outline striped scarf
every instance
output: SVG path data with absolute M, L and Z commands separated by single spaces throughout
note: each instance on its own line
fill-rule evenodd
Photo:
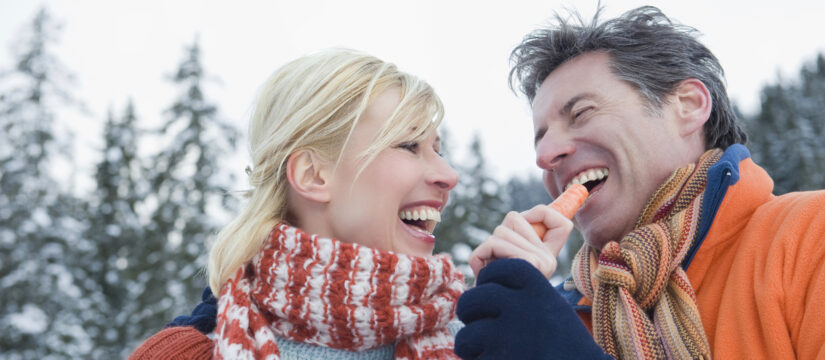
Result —
M 445 325 L 454 318 L 455 305 L 464 287 L 463 277 L 446 255 L 419 257 L 380 251 L 358 245 L 308 234 L 296 228 L 280 224 L 273 229 L 265 247 L 223 286 L 219 296 L 216 335 L 215 357 L 237 359 L 280 359 L 276 336 L 294 341 L 353 351 L 367 350 L 395 342 L 395 359 L 453 359 L 453 339 Z
M 711 359 L 710 349 L 701 321 L 693 288 L 680 264 L 694 242 L 701 214 L 701 207 L 709 167 L 718 161 L 722 153 L 718 148 L 704 152 L 697 163 L 676 170 L 656 192 L 643 210 L 632 232 L 626 235 L 618 242 L 614 241 L 605 245 L 601 252 L 585 244 L 575 257 L 572 268 L 574 284 L 582 294 L 593 301 L 593 330 L 596 341 L 606 352 L 619 359 Z

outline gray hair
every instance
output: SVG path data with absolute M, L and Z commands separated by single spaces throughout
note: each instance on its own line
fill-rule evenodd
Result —
M 712 52 L 696 39 L 696 29 L 674 23 L 656 7 L 644 6 L 629 11 L 617 18 L 599 23 L 600 7 L 588 25 L 574 10 L 570 12 L 573 22 L 555 14 L 557 24 L 530 32 L 510 55 L 514 65 L 510 72 L 510 87 L 515 91 L 517 83 L 520 90 L 532 103 L 539 87 L 551 72 L 570 59 L 589 52 L 604 52 L 610 56 L 611 70 L 616 76 L 636 89 L 654 113 L 658 113 L 664 103 L 665 97 L 672 94 L 679 83 L 690 78 L 698 79 L 708 88 L 712 101 L 711 115 L 704 127 L 707 148 L 725 148 L 735 143 L 746 143 L 747 136 L 740 124 L 736 121 L 736 116 L 726 92 L 723 69 Z

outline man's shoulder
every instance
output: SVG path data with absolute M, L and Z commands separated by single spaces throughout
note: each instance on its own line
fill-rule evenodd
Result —
M 803 226 L 825 222 L 825 190 L 819 190 L 815 191 L 810 191 L 792 192 L 778 196 L 763 204 L 758 208 L 754 215 L 757 219 L 764 220 L 771 220 L 771 222 L 782 224 L 787 223 Z
M 816 249 L 821 248 L 822 241 L 825 237 L 825 190 L 817 191 L 793 192 L 778 196 L 763 204 L 755 211 L 747 226 L 747 237 L 763 238 L 764 245 L 773 251 L 782 250 L 791 252 L 787 255 L 804 253 L 806 256 L 817 257 L 819 253 Z M 805 251 L 798 253 L 804 248 L 814 252 Z M 818 258 L 825 260 L 825 253 Z

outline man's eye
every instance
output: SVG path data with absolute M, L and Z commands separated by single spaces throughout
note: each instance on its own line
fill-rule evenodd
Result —
M 403 143 L 399 145 L 398 146 L 398 147 L 411 152 L 411 153 L 416 154 L 418 151 L 419 144 L 416 142 L 409 142 L 407 143 Z
M 580 117 L 582 115 L 586 113 L 593 108 L 591 107 L 587 107 L 585 108 L 584 108 L 575 112 L 573 118 L 576 119 Z

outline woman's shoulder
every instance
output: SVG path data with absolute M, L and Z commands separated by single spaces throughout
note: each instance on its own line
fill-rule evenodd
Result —
M 146 339 L 130 356 L 128 360 L 169 359 L 211 359 L 213 351 L 214 342 L 205 335 L 195 328 L 190 326 L 177 326 L 167 328 Z

